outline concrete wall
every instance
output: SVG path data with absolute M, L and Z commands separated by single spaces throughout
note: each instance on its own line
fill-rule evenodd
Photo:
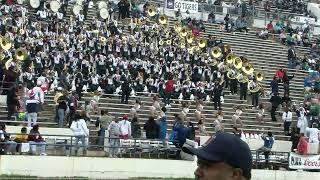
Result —
M 104 158 L 82 157 L 70 157 L 48 156 L 0 156 L 0 174 L 8 174 L 31 175 L 43 177 L 54 177 L 79 176 L 100 179 L 116 179 L 134 177 L 160 177 L 164 178 L 173 177 L 194 177 L 193 172 L 196 167 L 195 161 L 160 160 L 148 159 Z M 320 173 L 301 172 L 291 171 L 280 171 L 258 170 L 253 170 L 253 176 L 252 180 L 301 180 L 320 179 Z

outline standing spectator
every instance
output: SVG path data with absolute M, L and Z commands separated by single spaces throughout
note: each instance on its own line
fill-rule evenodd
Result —
M 144 129 L 146 132 L 146 138 L 149 139 L 158 139 L 159 137 L 159 131 L 160 127 L 159 126 L 154 119 L 154 117 L 149 117 L 149 119 L 144 125 Z
M 298 130 L 296 127 L 292 127 L 291 132 L 290 142 L 291 141 L 292 141 L 291 152 L 295 152 L 295 151 L 297 148 L 299 142 L 300 136 L 299 128 Z
M 288 50 L 288 68 L 292 69 L 295 68 L 296 64 L 296 53 L 295 49 L 293 45 L 292 44 Z
M 286 108 L 284 113 L 283 113 L 282 117 L 284 124 L 284 131 L 285 135 L 289 136 L 290 134 L 289 129 L 290 131 L 290 127 L 292 120 L 292 113 L 289 108 Z
M 297 146 L 297 150 L 298 154 L 303 155 L 307 155 L 308 149 L 308 143 L 307 139 L 304 134 L 305 133 L 301 133 L 300 136 L 299 141 Z
M 87 127 L 85 120 L 77 113 L 75 118 L 72 123 L 70 128 L 71 128 L 74 133 L 75 139 L 75 154 L 78 155 L 78 153 L 79 145 L 78 147 L 79 141 L 81 141 L 81 145 L 83 148 L 83 155 L 86 155 L 86 138 L 90 137 L 89 136 L 89 130 Z
M 270 98 L 269 102 L 270 100 L 271 106 L 271 117 L 273 122 L 274 122 L 278 121 L 276 119 L 276 111 L 278 107 L 281 103 L 282 101 L 280 97 L 279 98 L 278 93 L 276 93 Z
M 141 138 L 141 129 L 140 125 L 138 121 L 138 118 L 136 117 L 135 116 L 132 120 L 131 124 L 131 128 L 132 138 Z
M 184 124 L 184 122 L 180 120 L 181 121 L 176 121 L 178 122 L 174 125 L 173 130 L 177 132 L 175 140 L 178 140 L 175 142 L 174 143 L 177 147 L 181 148 L 186 141 L 187 135 L 188 135 L 188 131 Z
M 16 89 L 13 85 L 9 90 L 7 94 L 7 105 L 8 109 L 7 118 L 9 120 L 11 120 L 11 116 L 15 113 L 16 108 L 18 104 L 18 97 L 16 93 Z
M 286 70 L 285 69 L 283 79 L 282 79 L 284 90 L 284 94 L 288 94 L 289 96 L 289 88 L 290 80 L 294 78 L 294 75 L 290 76 L 288 75 Z
M 128 116 L 127 115 L 123 115 L 122 119 L 119 123 L 120 130 L 120 134 L 119 137 L 122 138 L 127 138 L 131 137 L 131 124 L 128 120 Z
M 307 114 L 304 108 L 302 107 L 301 107 L 296 111 L 298 119 L 297 124 L 297 128 L 301 129 L 300 130 L 300 134 L 301 133 L 307 134 L 305 133 L 307 126 L 308 128 L 308 122 L 306 116 Z
M 72 122 L 75 118 L 75 114 L 78 106 L 78 101 L 76 96 L 76 92 L 73 91 L 68 99 L 69 99 L 68 105 L 69 107 L 69 127 L 70 127 Z
M 167 131 L 167 117 L 165 113 L 166 113 L 166 108 L 164 107 L 162 107 L 161 110 L 159 117 L 159 139 L 164 140 L 166 139 Z
M 65 114 L 67 110 L 68 106 L 67 106 L 65 98 L 62 98 L 58 100 L 58 105 L 57 109 L 58 113 L 58 127 L 61 128 L 63 127 L 64 123 Z
M 262 137 L 261 137 L 264 142 L 264 143 L 263 147 L 259 148 L 257 151 L 258 155 L 257 153 L 258 157 L 260 153 L 263 153 L 265 157 L 265 166 L 269 168 L 269 156 L 271 152 L 274 142 L 274 140 L 273 136 L 271 132 L 268 132 L 267 135 L 263 134 Z
M 211 11 L 208 16 L 208 22 L 211 23 L 215 23 L 215 15 L 213 11 Z
M 31 154 L 34 155 L 37 153 L 36 151 L 37 146 L 40 147 L 40 155 L 46 155 L 45 150 L 46 144 L 39 131 L 39 125 L 34 125 L 32 129 L 30 131 L 28 137 L 28 141 L 30 144 L 30 146 Z
M 121 103 L 129 104 L 128 103 L 128 102 L 130 91 L 130 75 L 127 69 L 126 72 L 121 76 L 120 81 L 122 82 L 121 89 L 122 90 Z
M 167 104 L 170 108 L 170 101 L 172 94 L 174 90 L 174 80 L 173 80 L 171 75 L 170 74 L 168 79 L 165 83 L 165 95 L 164 102 L 166 106 Z
M 30 99 L 26 100 L 27 119 L 28 121 L 28 127 L 31 127 L 31 123 L 33 126 L 37 124 L 37 114 L 38 106 L 40 102 L 36 99 L 35 100 L 35 95 L 32 91 L 29 96 L 29 98 Z
M 277 76 L 274 76 L 274 77 L 270 84 L 271 88 L 272 95 L 273 94 L 278 94 L 279 90 L 279 80 Z
M 117 154 L 119 150 L 120 142 L 119 136 L 120 134 L 120 127 L 118 123 L 118 119 L 116 117 L 110 124 L 108 128 L 110 140 L 109 139 L 110 144 L 109 153 L 109 157 L 117 157 L 116 153 Z
M 101 118 L 97 121 L 96 126 L 100 127 L 99 133 L 99 137 L 98 144 L 101 146 L 105 145 L 104 144 L 105 137 L 109 137 L 106 134 L 106 130 L 109 126 L 112 121 L 113 121 L 114 117 L 109 114 L 107 110 L 101 110 Z

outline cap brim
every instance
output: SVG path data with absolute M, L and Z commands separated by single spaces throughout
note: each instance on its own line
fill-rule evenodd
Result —
M 209 153 L 207 152 L 205 147 L 196 148 L 192 147 L 188 146 L 190 147 L 182 147 L 182 151 L 184 151 L 184 152 L 192 155 L 196 155 L 199 159 L 203 159 L 203 160 L 219 162 L 219 161 L 223 161 L 219 155 L 212 152 Z

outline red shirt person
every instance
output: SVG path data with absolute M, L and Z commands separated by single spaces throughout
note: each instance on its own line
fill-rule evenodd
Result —
M 301 137 L 300 138 L 297 146 L 297 150 L 300 155 L 307 155 L 308 149 L 308 142 L 305 136 L 304 137 L 304 133 L 301 133 Z

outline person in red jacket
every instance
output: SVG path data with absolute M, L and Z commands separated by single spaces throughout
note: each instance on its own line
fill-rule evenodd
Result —
M 40 149 L 40 155 L 46 155 L 45 150 L 45 148 L 46 144 L 39 131 L 39 125 L 34 125 L 30 132 L 28 136 L 28 141 L 30 145 L 30 150 L 32 155 L 35 155 L 36 153 L 36 147 L 38 146 Z
M 298 154 L 303 155 L 307 155 L 308 149 L 308 142 L 305 136 L 304 137 L 304 133 L 301 133 L 300 136 L 299 141 L 297 146 L 297 150 Z
M 171 75 L 169 75 L 169 77 L 167 81 L 165 83 L 165 95 L 164 102 L 166 105 L 170 105 L 170 99 L 174 90 L 174 80 L 173 80 Z

